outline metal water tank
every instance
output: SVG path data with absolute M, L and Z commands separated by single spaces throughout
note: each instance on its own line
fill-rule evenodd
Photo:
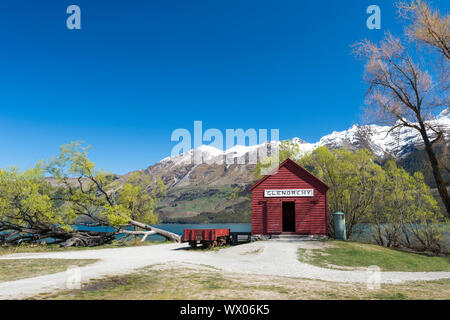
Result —
M 333 212 L 334 226 L 334 238 L 338 240 L 347 240 L 346 237 L 345 215 L 343 212 L 335 212 L 334 214 Z

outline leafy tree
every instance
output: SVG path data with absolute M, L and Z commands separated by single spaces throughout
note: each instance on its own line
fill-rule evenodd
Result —
M 231 194 L 229 195 L 229 199 L 231 200 L 235 200 L 240 198 L 243 191 L 243 189 L 239 187 L 234 187 L 232 190 Z
M 408 247 L 413 247 L 418 241 L 424 249 L 439 250 L 439 243 L 443 236 L 441 225 L 445 220 L 429 188 L 424 181 L 423 175 L 418 171 L 412 176 L 402 168 L 398 167 L 396 163 L 392 160 L 387 162 L 384 168 L 385 174 L 381 190 L 377 198 L 375 209 L 369 214 L 369 220 L 375 227 L 374 239 L 378 244 L 390 247 L 402 245 Z
M 369 222 L 373 224 L 375 228 L 374 239 L 379 245 L 388 246 L 395 246 L 399 245 L 401 235 L 405 228 L 405 224 L 409 217 L 413 211 L 411 204 L 414 198 L 412 187 L 415 182 L 414 178 L 403 169 L 398 168 L 394 161 L 390 160 L 385 164 L 385 177 L 382 182 L 382 187 L 377 197 L 377 201 L 375 205 L 375 209 L 370 212 L 369 217 Z M 405 241 L 409 242 L 408 236 Z
M 421 245 L 423 249 L 435 251 L 440 251 L 441 249 L 440 243 L 448 233 L 447 228 L 449 221 L 439 209 L 436 201 L 433 197 L 429 188 L 424 181 L 423 175 L 419 172 L 414 173 L 414 185 L 412 187 L 414 199 L 411 201 L 412 211 L 405 223 L 407 225 L 403 230 L 406 237 L 410 232 Z M 407 245 L 409 246 L 414 245 L 408 241 Z
M 147 175 L 145 175 L 135 172 L 130 175 L 127 181 L 117 193 L 117 201 L 129 214 L 130 219 L 140 221 L 151 224 L 157 223 L 160 220 L 154 210 L 159 201 L 167 194 L 167 189 L 160 177 L 156 182 L 156 188 L 150 191 L 148 190 L 152 183 L 151 178 Z
M 154 187 L 150 188 L 150 179 L 144 175 L 132 174 L 122 187 L 112 182 L 116 179 L 114 175 L 95 168 L 95 164 L 88 159 L 88 148 L 78 142 L 62 145 L 60 154 L 44 165 L 40 164 L 34 169 L 21 172 L 16 169 L 0 170 L 0 231 L 6 232 L 0 239 L 0 243 L 17 243 L 23 241 L 33 241 L 50 237 L 66 246 L 77 245 L 90 246 L 102 244 L 113 240 L 116 234 L 123 233 L 141 234 L 145 232 L 130 231 L 123 225 L 130 224 L 159 233 L 169 238 L 177 240 L 177 236 L 143 223 L 155 223 L 158 219 L 154 211 L 156 205 L 166 194 L 166 188 L 161 179 L 157 179 Z M 88 220 L 91 225 L 106 226 L 109 232 L 80 231 L 71 229 L 71 224 L 80 223 L 80 219 Z M 44 175 L 45 172 L 51 176 L 47 180 Z M 53 187 L 48 181 L 53 181 Z
M 300 164 L 311 171 L 317 177 L 327 184 L 330 188 L 328 195 L 329 212 L 333 212 L 342 211 L 345 215 L 347 237 L 351 236 L 356 225 L 364 220 L 369 212 L 373 209 L 374 202 L 379 191 L 383 177 L 383 170 L 379 165 L 375 164 L 373 155 L 367 150 L 359 150 L 355 152 L 343 149 L 329 150 L 325 147 L 320 147 L 300 159 Z M 333 235 L 333 222 L 330 214 L 329 233 Z
M 264 175 L 277 167 L 279 163 L 283 162 L 285 159 L 290 158 L 295 161 L 302 155 L 299 148 L 298 144 L 295 143 L 290 140 L 286 140 L 281 142 L 277 150 L 271 155 L 266 157 L 257 163 L 254 173 L 255 179 L 261 179 Z
M 69 214 L 60 215 L 51 198 L 52 189 L 49 183 L 44 180 L 43 169 L 38 167 L 21 172 L 17 168 L 5 169 L 0 169 L 0 231 L 5 233 L 1 235 L 0 242 L 8 242 L 17 240 L 24 241 L 29 241 L 65 233 L 71 229 L 69 225 L 72 218 Z M 20 235 L 24 233 L 22 237 Z
M 95 164 L 88 159 L 88 153 L 89 147 L 85 147 L 79 142 L 74 142 L 60 147 L 60 155 L 50 160 L 45 167 L 47 172 L 56 182 L 58 187 L 53 199 L 65 203 L 64 211 L 69 212 L 71 216 L 88 218 L 90 221 L 94 221 L 99 225 L 114 225 L 119 224 L 122 213 L 114 204 L 113 194 L 107 190 L 107 185 L 113 181 L 114 175 L 95 169 Z

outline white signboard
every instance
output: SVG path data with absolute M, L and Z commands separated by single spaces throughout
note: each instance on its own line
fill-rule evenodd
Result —
M 279 190 L 264 190 L 264 197 L 310 197 L 314 196 L 314 189 L 283 189 Z

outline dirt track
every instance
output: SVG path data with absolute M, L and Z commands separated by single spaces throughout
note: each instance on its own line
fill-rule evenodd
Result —
M 125 274 L 146 266 L 154 264 L 167 264 L 179 262 L 208 265 L 230 272 L 283 276 L 324 280 L 338 282 L 354 282 L 365 283 L 373 274 L 364 270 L 359 271 L 343 271 L 322 268 L 299 262 L 297 258 L 297 249 L 301 247 L 308 248 L 323 245 L 318 242 L 307 241 L 294 243 L 269 241 L 261 241 L 215 251 L 209 251 L 189 250 L 187 244 L 166 244 L 150 246 L 57 252 L 17 254 L 0 257 L 0 259 L 42 258 L 65 259 L 99 259 L 101 261 L 79 268 L 82 282 L 105 276 Z M 52 292 L 67 288 L 67 281 L 72 274 L 65 272 L 26 279 L 0 283 L 0 299 L 15 299 L 33 296 L 42 292 Z M 379 279 L 381 283 L 399 283 L 404 281 L 431 280 L 450 278 L 450 272 L 381 272 Z

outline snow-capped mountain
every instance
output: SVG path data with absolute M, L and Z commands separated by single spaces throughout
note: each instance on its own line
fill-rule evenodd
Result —
M 201 212 L 210 212 L 214 214 L 220 214 L 224 212 L 239 212 L 248 207 L 248 200 L 244 197 L 234 200 L 229 200 L 229 192 L 235 185 L 248 186 L 254 182 L 255 178 L 253 174 L 256 161 L 249 161 L 258 159 L 260 151 L 265 151 L 269 153 L 281 143 L 279 142 L 271 142 L 258 145 L 248 146 L 237 145 L 224 151 L 212 146 L 204 145 L 179 155 L 165 158 L 143 171 L 153 177 L 161 177 L 169 189 L 169 193 L 158 211 L 163 218 L 189 217 L 197 215 Z M 364 148 L 371 150 L 380 160 L 390 157 L 400 159 L 407 159 L 409 155 L 424 147 L 421 138 L 416 130 L 409 128 L 405 128 L 397 132 L 392 132 L 388 126 L 370 125 L 363 126 L 354 125 L 347 130 L 332 132 L 314 143 L 308 143 L 299 138 L 291 138 L 291 142 L 298 145 L 300 153 L 308 153 L 321 146 L 326 146 L 330 148 L 345 148 L 353 150 Z M 432 121 L 434 126 L 439 126 L 446 129 L 446 142 L 450 137 L 450 112 L 448 108 Z
M 252 173 L 257 159 L 259 160 L 263 147 L 268 154 L 281 143 L 273 141 L 257 145 L 247 146 L 237 145 L 224 151 L 212 146 L 204 145 L 179 155 L 165 158 L 145 170 L 151 176 L 162 176 L 169 187 L 188 185 L 216 185 L 247 184 L 253 181 Z M 413 151 L 424 148 L 419 132 L 412 128 L 404 128 L 399 131 L 390 131 L 390 126 L 370 125 L 354 125 L 346 131 L 335 131 L 323 137 L 315 143 L 308 143 L 297 137 L 290 139 L 292 143 L 297 144 L 301 153 L 308 153 L 321 146 L 326 146 L 330 148 L 345 148 L 353 150 L 364 148 L 369 149 L 381 160 L 388 157 L 397 158 L 405 157 Z M 446 129 L 448 133 L 446 139 L 450 138 L 450 112 L 448 108 L 443 111 L 432 121 L 434 126 L 438 126 Z
M 406 156 L 413 151 L 419 149 L 423 149 L 423 141 L 417 129 L 404 127 L 399 130 L 391 131 L 391 126 L 369 125 L 363 126 L 353 125 L 350 129 L 339 132 L 334 132 L 326 136 L 322 137 L 316 145 L 317 147 L 324 145 L 332 148 L 345 147 L 367 148 L 373 152 L 377 157 L 382 158 L 389 156 L 396 158 L 401 158 Z M 442 128 L 447 132 L 446 139 L 450 138 L 450 109 L 446 108 L 434 119 L 429 122 L 434 127 Z
M 395 131 L 390 131 L 391 126 L 369 125 L 363 126 L 357 125 L 353 125 L 350 129 L 339 132 L 335 131 L 330 134 L 323 137 L 316 143 L 308 143 L 297 137 L 291 139 L 292 142 L 298 145 L 301 152 L 309 152 L 321 146 L 327 146 L 331 148 L 366 148 L 370 150 L 378 157 L 383 158 L 387 156 L 391 156 L 395 158 L 400 158 L 406 155 L 413 150 L 422 146 L 422 140 L 417 130 L 410 128 L 405 128 Z M 224 151 L 212 146 L 204 145 L 184 153 L 178 156 L 164 158 L 160 162 L 170 162 L 176 166 L 195 162 L 193 157 L 200 157 L 204 163 L 216 163 L 220 158 L 229 157 L 239 159 L 247 155 L 252 155 L 265 146 L 267 144 L 259 144 L 261 145 L 245 146 L 237 145 Z M 445 109 L 432 121 L 434 126 L 439 126 L 445 128 L 450 129 L 450 113 L 449 109 Z M 279 145 L 279 142 L 270 142 L 272 146 Z

